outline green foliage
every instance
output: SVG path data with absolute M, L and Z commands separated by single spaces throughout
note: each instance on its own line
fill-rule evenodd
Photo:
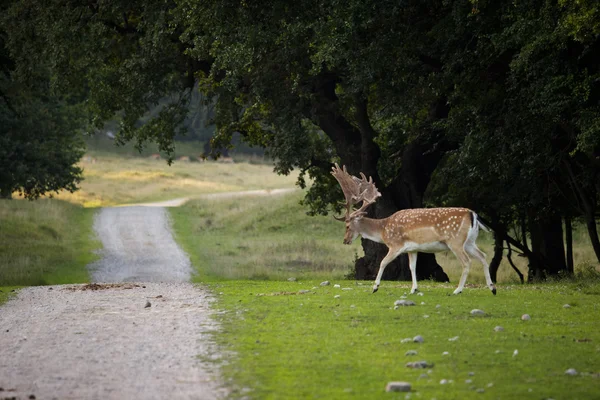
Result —
M 33 98 L 12 97 L 9 102 L 0 102 L 0 124 L 2 128 L 0 134 L 0 187 L 3 197 L 8 197 L 15 191 L 27 198 L 35 199 L 45 194 L 62 190 L 74 192 L 82 178 L 82 170 L 76 164 L 84 153 L 83 140 L 78 132 L 77 115 L 71 108 L 60 101 L 52 98 L 44 100 Z
M 217 295 L 217 308 L 228 312 L 218 314 L 224 328 L 216 337 L 218 342 L 233 352 L 234 361 L 223 365 L 224 373 L 235 381 L 233 397 L 270 399 L 283 398 L 371 399 L 376 398 L 405 399 L 406 393 L 384 393 L 388 381 L 409 381 L 412 385 L 411 398 L 477 399 L 508 398 L 530 399 L 551 398 L 591 398 L 596 394 L 597 364 L 591 354 L 597 353 L 596 343 L 600 338 L 595 321 L 599 311 L 596 292 L 583 294 L 573 285 L 500 286 L 498 296 L 491 296 L 485 288 L 472 288 L 459 296 L 448 296 L 452 287 L 432 284 L 423 286 L 424 297 L 412 298 L 418 305 L 394 310 L 394 301 L 409 291 L 409 285 L 385 285 L 375 294 L 371 294 L 370 285 L 342 280 L 340 288 L 319 285 L 319 281 L 271 282 L 230 281 L 208 284 Z M 435 365 L 425 370 L 406 368 L 406 362 L 425 360 Z M 424 343 L 402 343 L 402 339 L 424 336 Z M 475 308 L 483 309 L 487 315 L 480 317 L 471 316 L 470 311 Z M 575 368 L 580 375 L 571 376 L 564 374 L 568 368 Z M 521 314 L 531 314 L 531 321 L 521 321 Z M 404 355 L 410 349 L 419 353 L 414 356 Z M 504 332 L 494 332 L 495 326 L 503 326 Z M 444 378 L 449 383 L 439 384 Z
M 31 85 L 26 85 L 15 78 L 15 72 L 17 56 L 8 47 L 5 20 L 0 19 L 0 198 L 10 198 L 15 191 L 30 199 L 35 199 L 45 194 L 62 190 L 75 191 L 81 179 L 81 169 L 75 165 L 84 152 L 79 129 L 83 122 L 81 109 L 71 97 L 57 96 L 48 90 L 48 78 L 45 67 L 41 65 L 31 73 L 33 81 Z M 2 5 L 0 12 L 5 9 Z
M 50 75 L 53 90 L 84 98 L 97 126 L 112 117 L 121 122 L 119 140 L 136 142 L 157 141 L 160 151 L 173 152 L 173 142 L 189 115 L 189 101 L 207 103 L 215 109 L 205 116 L 216 123 L 215 147 L 229 146 L 236 131 L 250 144 L 266 148 L 282 174 L 298 168 L 301 187 L 307 177 L 313 182 L 304 199 L 312 214 L 324 214 L 336 207 L 339 191 L 328 173 L 333 161 L 348 165 L 350 172 L 372 175 L 384 195 L 386 214 L 399 208 L 427 205 L 457 205 L 473 207 L 505 227 L 526 214 L 533 226 L 548 215 L 596 220 L 599 200 L 600 83 L 598 5 L 591 1 L 471 1 L 313 0 L 293 3 L 275 0 L 258 3 L 223 0 L 145 1 L 87 4 L 14 0 L 2 20 L 7 32 L 7 45 L 15 61 L 15 75 L 28 83 L 41 73 Z M 39 69 L 31 68 L 39 58 L 48 61 Z

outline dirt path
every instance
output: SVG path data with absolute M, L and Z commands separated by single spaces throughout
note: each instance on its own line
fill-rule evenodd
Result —
M 94 226 L 104 245 L 102 259 L 90 267 L 94 282 L 117 282 L 109 284 L 69 285 L 25 288 L 13 300 L 0 307 L 0 389 L 0 398 L 35 399 L 206 399 L 227 398 L 227 392 L 222 386 L 218 372 L 218 364 L 209 360 L 219 359 L 220 352 L 210 339 L 210 334 L 218 329 L 210 310 L 211 294 L 199 287 L 188 283 L 191 271 L 189 260 L 172 239 L 165 209 L 158 207 L 103 208 L 98 214 Z

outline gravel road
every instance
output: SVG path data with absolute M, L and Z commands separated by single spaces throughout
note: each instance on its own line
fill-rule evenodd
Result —
M 228 394 L 221 381 L 218 368 L 221 352 L 210 338 L 219 328 L 212 316 L 210 292 L 188 282 L 191 272 L 189 259 L 173 240 L 164 207 L 138 207 L 103 208 L 97 215 L 94 226 L 104 246 L 99 261 L 90 266 L 93 284 L 34 287 L 22 289 L 16 298 L 0 307 L 0 399 L 213 399 L 226 398 Z

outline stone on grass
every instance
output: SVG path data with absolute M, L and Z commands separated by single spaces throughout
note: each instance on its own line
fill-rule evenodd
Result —
M 297 293 L 302 294 L 310 293 L 310 290 L 301 290 Z
M 494 331 L 499 332 L 504 331 L 504 328 L 501 326 L 496 326 L 494 329 Z
M 415 302 L 414 302 L 410 300 L 398 300 L 393 304 L 396 306 L 414 306 L 416 305 Z
M 564 303 L 563 308 L 571 308 L 571 305 L 569 304 L 565 304 Z
M 406 343 L 413 342 L 413 339 L 411 338 L 405 338 L 401 340 L 401 343 Z
M 320 283 L 320 286 L 326 286 L 330 285 L 330 282 L 328 281 L 324 281 Z
M 448 380 L 446 379 L 442 379 L 440 382 L 440 384 L 445 385 L 443 384 L 448 384 Z
M 334 287 L 335 288 L 339 288 L 342 287 L 338 284 L 335 284 Z
M 441 354 L 444 355 L 448 355 L 451 354 L 447 351 L 445 351 Z
M 416 355 L 418 354 L 416 350 L 410 350 L 406 352 L 405 355 L 408 356 Z
M 291 277 L 287 279 L 288 281 L 292 282 L 297 281 L 297 278 L 293 277 Z
M 422 343 L 424 342 L 424 338 L 420 335 L 415 336 L 412 340 L 414 340 L 412 341 L 418 343 Z
M 519 353 L 519 352 L 516 348 L 513 353 L 513 357 L 517 356 Z
M 435 365 L 432 363 L 430 363 L 426 361 L 423 360 L 421 361 L 408 362 L 405 367 L 419 369 L 431 368 Z
M 420 296 L 424 296 L 423 292 L 418 292 L 417 295 Z
M 456 337 L 449 338 L 448 341 L 452 341 L 450 342 L 457 341 L 459 338 L 459 336 L 454 336 Z
M 335 295 L 334 298 L 337 299 L 341 297 L 340 295 Z
M 574 368 L 570 368 L 565 371 L 565 374 L 573 376 L 577 375 L 578 373 Z
M 407 382 L 388 382 L 386 386 L 386 392 L 407 392 L 411 391 L 411 384 Z
M 353 290 L 353 288 L 342 288 L 342 290 L 348 291 L 349 290 Z
M 527 321 L 531 319 L 531 318 L 529 314 L 523 314 L 521 318 L 523 321 Z
M 478 315 L 485 315 L 485 312 L 482 310 L 478 309 L 474 309 L 472 310 L 471 310 L 470 314 L 475 316 Z

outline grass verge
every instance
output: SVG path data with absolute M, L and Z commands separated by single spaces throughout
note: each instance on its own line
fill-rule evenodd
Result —
M 99 243 L 95 241 L 92 230 L 94 210 L 88 209 L 57 200 L 40 200 L 35 202 L 12 200 L 0 200 L 0 207 L 0 273 L 0 287 L 11 286 L 25 286 L 89 282 L 89 277 L 85 266 L 95 259 L 94 250 L 99 247 Z
M 256 281 L 231 281 L 208 284 L 218 296 L 218 307 L 227 311 L 219 316 L 224 327 L 218 338 L 222 345 L 236 353 L 234 362 L 224 365 L 224 373 L 237 384 L 232 397 L 264 399 L 310 398 L 337 399 L 434 399 L 542 399 L 551 398 L 590 399 L 597 396 L 600 376 L 600 301 L 600 284 L 597 278 L 594 283 L 589 281 L 583 286 L 576 284 L 549 284 L 540 286 L 500 285 L 498 296 L 492 296 L 486 288 L 469 288 L 460 296 L 449 296 L 455 286 L 431 284 L 422 285 L 424 296 L 410 296 L 417 306 L 394 308 L 394 302 L 409 291 L 409 285 L 384 283 L 377 294 L 370 294 L 370 282 L 340 281 L 341 287 L 320 286 L 318 281 L 280 282 Z M 385 393 L 385 387 L 388 381 L 406 381 L 412 384 L 412 393 Z M 405 363 L 421 360 L 433 363 L 433 367 L 422 369 L 407 368 Z M 422 334 L 424 340 L 422 344 L 402 341 Z M 470 311 L 475 308 L 485 310 L 485 316 L 471 316 Z M 569 367 L 578 370 L 576 377 L 564 374 Z M 521 321 L 522 314 L 530 314 L 531 320 Z M 415 350 L 418 355 L 405 355 L 410 350 Z M 504 330 L 496 333 L 495 326 L 502 326 Z
M 329 217 L 308 217 L 298 204 L 303 193 L 297 192 L 292 194 L 263 197 L 251 197 L 193 201 L 181 207 L 170 209 L 177 240 L 189 255 L 198 272 L 195 281 L 200 282 L 222 279 L 263 279 L 284 280 L 290 278 L 342 278 L 350 272 L 356 252 L 360 249 L 359 241 L 350 247 L 342 245 L 343 225 Z

